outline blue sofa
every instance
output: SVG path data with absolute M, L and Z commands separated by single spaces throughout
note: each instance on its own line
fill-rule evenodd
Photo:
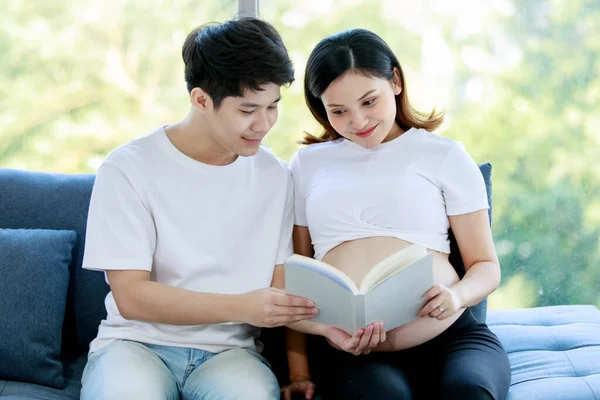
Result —
M 100 320 L 105 317 L 104 298 L 109 289 L 102 274 L 81 269 L 87 212 L 94 176 L 56 174 L 0 169 L 0 229 L 42 229 L 75 231 L 77 236 L 69 266 L 68 288 L 62 331 L 61 355 L 64 383 L 62 389 L 9 379 L 0 375 L 0 397 L 8 399 L 78 399 L 82 372 L 85 365 L 89 342 L 95 337 Z M 486 312 L 486 304 L 482 303 L 476 311 L 479 318 L 486 319 L 491 328 L 499 337 L 509 354 L 512 370 L 512 381 L 508 400 L 536 399 L 545 400 L 600 400 L 600 312 L 595 306 L 562 306 Z M 281 330 L 265 330 L 263 335 L 267 354 L 281 380 L 286 380 L 285 363 Z M 491 195 L 490 173 L 491 166 L 482 163 L 481 168 Z M 0 342 L 4 340 L 2 323 L 7 324 L 12 320 L 11 315 L 3 315 L 0 324 Z M 22 304 L 22 309 L 13 312 L 27 315 L 30 311 L 27 304 Z M 460 273 L 460 260 L 452 262 Z M 0 292 L 0 303 L 4 299 Z

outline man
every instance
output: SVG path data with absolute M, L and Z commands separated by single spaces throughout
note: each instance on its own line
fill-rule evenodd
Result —
M 104 271 L 111 290 L 106 299 L 107 317 L 100 325 L 97 338 L 91 343 L 89 359 L 83 375 L 82 399 L 260 399 L 279 398 L 279 387 L 256 341 L 260 327 L 281 326 L 311 318 L 318 311 L 310 301 L 288 295 L 271 286 L 275 267 L 292 254 L 291 236 L 293 224 L 293 185 L 287 166 L 259 144 L 276 121 L 281 86 L 293 83 L 295 73 L 282 39 L 272 26 L 258 19 L 248 18 L 199 28 L 191 32 L 184 43 L 182 54 L 185 65 L 185 77 L 192 107 L 185 119 L 127 143 L 110 153 L 97 173 L 88 218 L 84 268 Z

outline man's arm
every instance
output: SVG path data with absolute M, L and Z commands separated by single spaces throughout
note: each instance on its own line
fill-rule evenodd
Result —
M 317 313 L 310 301 L 298 297 L 286 295 L 283 291 L 271 288 L 240 294 L 217 294 L 196 292 L 150 281 L 149 271 L 123 270 L 108 270 L 107 277 L 119 312 L 124 318 L 175 325 L 189 325 L 212 324 L 227 322 L 240 322 L 262 327 L 276 327 L 311 318 Z

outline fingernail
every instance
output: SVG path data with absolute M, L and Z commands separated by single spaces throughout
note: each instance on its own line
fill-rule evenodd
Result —
M 314 307 L 316 308 L 312 308 L 311 311 L 312 314 L 317 314 L 319 312 L 318 308 Z
M 312 307 L 314 306 L 314 302 L 310 301 L 307 302 L 307 307 Z

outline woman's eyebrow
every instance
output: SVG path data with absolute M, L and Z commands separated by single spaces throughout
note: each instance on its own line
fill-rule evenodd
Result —
M 377 90 L 373 89 L 368 91 L 365 94 L 359 98 L 358 101 L 360 101 L 362 100 Z M 343 107 L 343 105 L 335 104 L 328 104 L 327 107 Z

